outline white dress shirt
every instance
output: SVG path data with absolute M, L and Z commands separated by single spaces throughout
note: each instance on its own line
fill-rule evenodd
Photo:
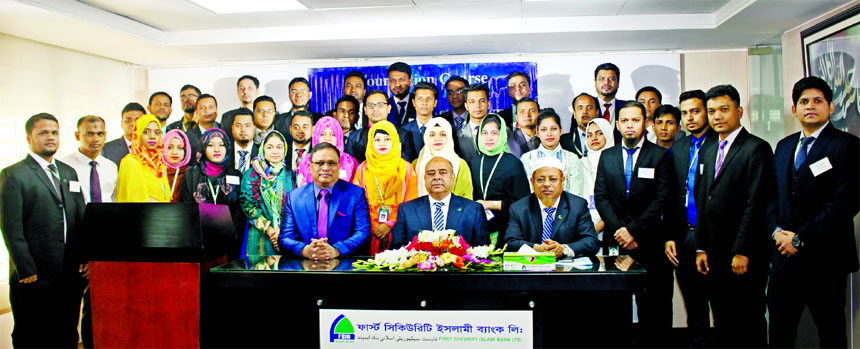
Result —
M 550 207 L 544 205 L 542 201 L 538 200 L 539 205 L 541 212 L 541 220 L 542 224 L 546 222 L 547 215 L 548 215 L 545 209 Z M 563 253 L 565 256 L 574 257 L 574 253 L 572 249 L 567 244 L 563 244 L 559 242 L 563 247 Z M 554 208 L 555 207 L 553 225 L 558 216 L 558 207 L 560 202 L 560 198 L 559 196 L 551 207 Z M 542 234 L 542 229 L 538 234 Z M 543 241 L 540 242 L 542 245 Z M 552 230 L 552 227 L 549 228 Z
M 805 137 L 802 131 L 798 140 L 794 153 L 794 159 L 796 159 L 804 138 L 809 137 L 814 137 L 814 139 L 808 144 L 807 149 L 807 155 L 816 141 L 819 139 L 820 135 L 823 130 L 829 123 L 828 120 L 824 125 L 810 135 Z
M 732 132 L 727 136 L 725 140 L 729 142 L 727 144 L 723 150 L 723 159 L 721 160 L 719 154 L 719 143 L 724 140 L 718 137 L 717 152 L 717 156 L 715 160 L 715 171 L 716 169 L 716 164 L 720 161 L 724 161 L 723 162 L 722 166 L 725 166 L 725 159 L 729 152 L 730 148 L 737 137 L 739 133 L 743 128 L 743 126 L 739 126 L 736 130 Z M 721 167 L 720 171 L 723 169 Z
M 251 157 L 251 153 L 253 146 L 253 142 L 248 142 L 246 148 L 242 148 L 239 144 L 234 141 L 234 163 L 235 169 L 237 169 L 240 173 L 244 173 L 250 166 Z M 241 164 L 240 158 L 239 151 L 247 151 L 244 157 L 245 157 L 244 168 L 239 168 L 240 162 Z
M 587 144 L 588 144 L 587 135 L 586 131 L 581 129 L 578 126 L 575 130 L 575 132 L 578 132 L 580 136 L 579 139 L 579 143 L 578 145 L 583 154 L 587 153 L 588 149 Z
M 614 126 L 615 124 L 616 117 L 615 112 L 615 106 L 617 102 L 617 98 L 612 97 L 614 98 L 610 101 L 605 101 L 599 98 L 598 99 L 600 104 L 599 107 L 600 114 L 597 116 L 602 118 L 603 117 L 604 109 L 604 105 L 609 102 L 610 106 L 608 108 L 609 110 L 609 114 L 610 118 L 609 120 L 610 124 Z
M 646 138 L 641 137 L 639 142 L 634 146 L 637 148 L 633 155 L 633 164 L 634 169 L 638 160 L 638 157 L 641 152 L 642 147 Z M 631 149 L 626 147 L 622 141 L 622 162 L 624 170 L 626 171 L 628 153 L 627 153 L 626 149 Z
M 116 164 L 100 154 L 96 159 L 100 187 L 102 194 L 102 202 L 113 202 L 118 176 L 118 169 Z M 90 176 L 92 169 L 90 163 L 92 160 L 78 150 L 60 160 L 69 165 L 76 171 L 83 195 L 86 204 L 91 201 L 90 182 Z
M 468 123 L 470 130 L 472 133 L 474 139 L 478 139 L 477 135 L 478 129 L 477 129 L 480 125 L 473 123 L 470 118 Z
M 54 180 L 53 176 L 48 168 L 48 164 L 53 164 L 57 169 L 57 174 L 61 181 L 62 178 L 59 172 L 59 168 L 56 164 L 56 159 L 52 157 L 52 161 L 50 163 L 45 160 L 41 157 L 31 151 L 30 150 L 29 154 L 38 164 L 42 169 L 48 178 L 49 182 Z M 64 242 L 66 241 L 67 227 L 67 220 L 66 216 L 65 209 L 62 209 L 63 213 L 64 235 Z M 56 190 L 53 186 L 51 190 Z M 63 197 L 61 193 L 59 193 L 61 198 Z M 62 186 L 60 183 L 60 189 Z
M 432 196 L 428 195 L 430 205 L 431 228 L 434 220 L 436 208 L 435 205 L 436 202 L 442 202 L 443 204 L 442 209 L 441 207 L 443 218 L 443 222 L 446 226 L 445 229 L 447 229 L 447 218 L 448 212 L 450 205 L 451 194 L 449 193 L 446 197 L 441 200 L 435 200 Z

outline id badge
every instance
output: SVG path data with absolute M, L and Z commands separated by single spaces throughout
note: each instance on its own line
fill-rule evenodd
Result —
M 379 209 L 378 223 L 386 223 L 388 220 L 389 212 L 390 214 L 390 209 L 386 206 L 381 206 Z
M 619 255 L 619 251 L 618 247 L 610 247 L 609 250 L 609 256 L 617 256 Z
M 685 199 L 684 204 L 685 208 L 688 207 L 689 203 L 689 188 L 686 188 L 685 191 Z
M 492 211 L 487 209 L 486 211 L 485 209 L 485 213 L 487 221 L 489 221 L 493 219 L 494 217 L 494 213 L 493 215 Z

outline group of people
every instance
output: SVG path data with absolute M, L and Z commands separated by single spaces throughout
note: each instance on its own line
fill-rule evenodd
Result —
M 663 104 L 660 92 L 651 86 L 640 89 L 632 101 L 617 100 L 620 69 L 610 62 L 597 66 L 594 76 L 596 97 L 583 92 L 572 100 L 571 132 L 564 133 L 559 115 L 551 108 L 541 108 L 531 91 L 530 77 L 519 71 L 507 76 L 507 91 L 514 106 L 490 114 L 490 88 L 453 75 L 444 85 L 451 111 L 432 115 L 440 94 L 434 83 L 412 83 L 412 68 L 399 61 L 388 68 L 390 93 L 367 89 L 364 75 L 356 71 L 347 74 L 335 108 L 323 114 L 308 110 L 310 83 L 299 77 L 289 82 L 290 111 L 279 113 L 272 97 L 259 94 L 259 79 L 245 75 L 236 82 L 241 107 L 218 116 L 217 99 L 189 84 L 180 89 L 183 119 L 167 125 L 173 98 L 163 91 L 152 94 L 147 108 L 132 102 L 121 111 L 123 136 L 105 144 L 105 120 L 93 115 L 78 120 L 79 150 L 65 158 L 55 159 L 60 126 L 54 116 L 43 113 L 32 116 L 26 123 L 29 156 L 0 172 L 0 224 L 10 255 L 10 276 L 15 345 L 71 345 L 88 269 L 79 253 L 77 224 L 87 202 L 178 202 L 228 205 L 238 237 L 233 256 L 287 255 L 315 260 L 376 253 L 408 244 L 420 231 L 453 229 L 471 245 L 492 245 L 513 250 L 525 245 L 563 257 L 630 255 L 647 270 L 645 288 L 636 296 L 644 344 L 666 344 L 672 324 L 673 271 L 677 276 L 687 312 L 692 346 L 709 345 L 709 301 L 714 320 L 716 346 L 767 346 L 766 306 L 770 314 L 770 344 L 792 347 L 801 311 L 808 305 L 817 324 L 822 346 L 846 345 L 844 309 L 847 274 L 859 269 L 852 219 L 858 212 L 858 138 L 829 125 L 833 93 L 823 80 L 809 76 L 794 84 L 792 111 L 804 131 L 785 137 L 775 149 L 740 125 L 743 112 L 738 91 L 729 84 L 681 93 L 679 107 Z M 38 312 L 60 313 L 46 324 Z M 63 336 L 38 336 L 46 326 Z

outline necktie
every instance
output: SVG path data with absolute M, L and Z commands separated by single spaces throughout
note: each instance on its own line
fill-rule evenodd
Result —
M 605 103 L 604 105 L 604 109 L 603 118 L 608 121 L 612 121 L 610 119 L 610 113 L 609 108 L 613 105 L 610 103 Z
M 296 166 L 295 169 L 299 169 L 298 168 L 300 164 L 305 150 L 306 149 L 300 148 L 298 149 L 297 150 L 297 155 L 295 165 Z
M 696 168 L 698 165 L 698 152 L 704 140 L 704 139 L 696 141 L 694 138 L 689 155 L 689 164 L 687 178 L 687 212 L 689 224 L 694 227 L 696 226 L 697 213 L 695 201 L 694 189 Z
M 421 126 L 420 129 L 420 135 L 423 137 L 424 134 L 426 129 L 426 126 Z
M 628 154 L 626 162 L 625 171 L 625 176 L 627 193 L 627 197 L 629 197 L 629 192 L 634 166 L 633 155 L 638 149 L 638 147 L 634 147 L 636 148 L 630 149 L 624 148 Z
M 398 108 L 400 119 L 401 120 L 403 120 L 404 117 L 406 112 L 406 106 L 407 102 L 405 101 L 400 101 L 402 102 L 397 102 L 399 108 Z
M 318 237 L 320 239 L 328 237 L 327 236 L 328 205 L 327 199 L 328 193 L 328 189 L 324 189 L 320 191 L 320 199 L 317 219 Z
M 454 119 L 454 121 L 455 129 L 459 129 L 462 128 L 465 118 L 461 116 L 456 116 Z
M 244 172 L 246 168 L 245 169 L 246 163 L 246 157 L 248 153 L 248 151 L 244 150 L 240 150 L 238 151 L 239 159 L 239 165 L 238 169 L 240 172 Z
M 585 132 L 581 132 L 581 138 L 582 142 L 581 143 L 582 147 L 581 148 L 583 156 L 587 156 L 588 148 L 587 143 L 588 145 L 588 141 L 586 137 L 586 133 Z
M 477 138 L 479 130 L 479 126 L 475 126 L 474 128 L 474 132 L 473 135 Z
M 815 140 L 815 137 L 806 137 L 802 139 L 801 146 L 796 156 L 794 167 L 796 171 L 799 170 L 800 166 L 804 163 L 806 158 L 808 154 L 808 148 L 809 144 Z
M 714 178 L 716 178 L 720 170 L 724 160 L 725 154 L 724 149 L 727 145 L 728 143 L 727 139 L 719 142 L 719 148 L 716 165 Z
M 100 184 L 100 180 L 97 168 L 98 163 L 94 160 L 89 162 L 91 166 L 90 181 L 90 202 L 100 203 L 102 201 Z
M 53 164 L 49 164 L 47 167 L 49 171 L 51 174 L 51 181 L 60 197 L 62 197 L 60 186 L 59 181 L 60 183 L 60 180 L 58 172 L 56 166 Z
M 442 208 L 444 205 L 443 201 L 434 203 L 435 207 L 433 225 L 433 231 L 439 231 L 444 230 L 445 226 L 443 218 L 443 213 Z
M 542 235 L 542 242 L 551 238 L 552 226 L 554 218 L 553 215 L 556 209 L 557 208 L 546 208 L 544 209 L 547 214 L 547 216 L 544 221 Z

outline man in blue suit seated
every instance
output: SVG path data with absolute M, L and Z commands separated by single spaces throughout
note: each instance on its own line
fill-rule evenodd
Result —
M 325 260 L 351 254 L 367 241 L 370 233 L 369 208 L 363 188 L 338 179 L 340 152 L 331 144 L 321 142 L 310 151 L 313 183 L 293 190 L 287 196 L 279 242 L 281 249 L 292 255 L 317 260 Z
M 444 157 L 434 157 L 426 165 L 424 179 L 428 195 L 411 200 L 400 205 L 397 214 L 398 219 L 393 229 L 392 238 L 392 246 L 398 248 L 409 243 L 421 231 L 455 230 L 457 235 L 462 236 L 470 246 L 489 245 L 489 239 L 487 228 L 487 222 L 482 204 L 451 194 L 455 179 L 451 162 Z
M 510 221 L 506 234 L 506 240 L 509 251 L 517 251 L 522 245 L 527 244 L 539 252 L 553 252 L 558 259 L 563 256 L 572 257 L 594 256 L 599 248 L 599 241 L 589 214 L 588 204 L 585 199 L 563 191 L 565 178 L 562 164 L 556 157 L 543 157 L 538 160 L 531 176 L 532 194 L 512 204 L 510 208 Z

